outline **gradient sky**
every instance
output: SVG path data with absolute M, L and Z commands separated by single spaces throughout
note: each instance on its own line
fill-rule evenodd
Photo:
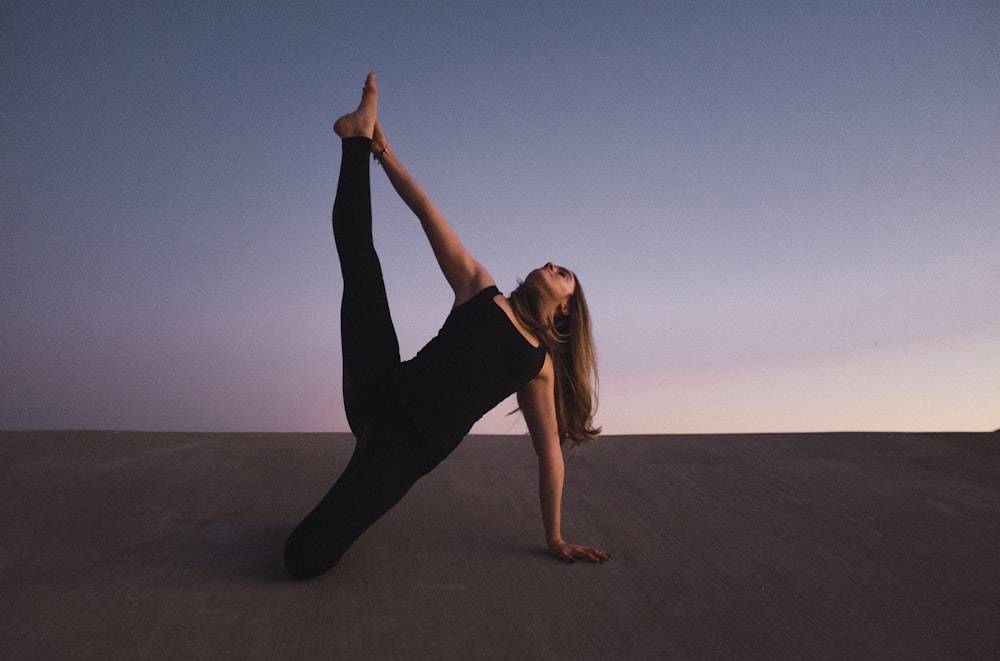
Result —
M 676 2 L 337 2 L 6 2 L 0 5 L 0 161 L 2 240 L 0 244 L 0 429 L 69 428 L 229 431 L 346 431 L 341 402 L 338 309 L 341 286 L 329 222 L 339 156 L 332 120 L 356 105 L 366 71 L 378 72 L 381 118 L 393 147 L 505 292 L 531 269 L 551 259 L 576 270 L 590 300 L 602 364 L 599 420 L 607 433 L 992 430 L 1000 426 L 1000 4 L 993 2 L 680 3 Z M 452 298 L 418 226 L 377 169 L 372 172 L 376 236 L 404 358 L 438 331 Z M 480 433 L 522 433 L 509 401 L 476 425 Z

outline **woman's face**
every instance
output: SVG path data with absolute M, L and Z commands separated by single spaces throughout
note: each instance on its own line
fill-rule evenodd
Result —
M 575 278 L 571 271 L 563 267 L 548 263 L 543 266 L 530 272 L 524 280 L 525 284 L 544 293 L 563 309 L 563 314 L 568 314 L 568 301 L 575 291 Z

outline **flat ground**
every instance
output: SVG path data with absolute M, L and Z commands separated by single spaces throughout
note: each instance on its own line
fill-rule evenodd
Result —
M 998 658 L 1000 648 L 1000 434 L 898 434 L 894 433 L 607 437 L 568 462 L 563 528 L 567 539 L 606 548 L 616 559 L 604 565 L 564 564 L 544 555 L 531 442 L 521 437 L 472 437 L 368 532 L 329 575 L 303 584 L 285 578 L 280 555 L 285 535 L 322 495 L 350 456 L 352 439 L 340 434 L 193 434 L 114 432 L 0 432 L 0 659 L 607 659 Z

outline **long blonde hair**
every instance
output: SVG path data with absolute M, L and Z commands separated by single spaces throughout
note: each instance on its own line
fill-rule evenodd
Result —
M 511 306 L 520 322 L 537 337 L 552 359 L 555 377 L 554 382 L 555 405 L 560 443 L 570 442 L 574 451 L 581 445 L 596 441 L 602 429 L 592 425 L 598 402 L 598 381 L 596 351 L 594 346 L 589 309 L 579 280 L 574 273 L 575 289 L 568 302 L 569 315 L 556 315 L 552 308 L 546 305 L 539 291 L 522 283 L 509 295 Z

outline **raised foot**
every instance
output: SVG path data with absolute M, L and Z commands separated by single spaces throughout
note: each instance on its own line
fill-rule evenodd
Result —
M 369 72 L 363 89 L 361 102 L 356 110 L 339 118 L 334 125 L 334 131 L 340 138 L 359 137 L 372 138 L 377 118 L 377 91 L 374 72 Z

